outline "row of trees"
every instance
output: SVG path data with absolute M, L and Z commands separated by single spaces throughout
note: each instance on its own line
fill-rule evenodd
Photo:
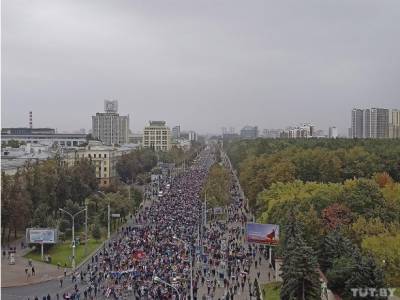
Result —
M 183 162 L 192 160 L 201 148 L 203 146 L 199 143 L 193 142 L 191 147 L 188 151 L 184 151 L 182 148 L 174 147 L 169 151 L 165 152 L 159 152 L 157 153 L 150 149 L 142 149 L 134 151 L 125 155 L 121 156 L 117 162 L 116 167 L 117 172 L 122 181 L 126 183 L 132 183 L 137 182 L 141 184 L 147 182 L 150 177 L 145 175 L 152 170 L 157 164 L 157 162 L 174 163 L 178 165 L 182 164 Z
M 2 199 L 1 203 L 2 209 L 2 238 L 7 237 L 8 241 L 12 231 L 16 237 L 18 231 L 30 226 L 50 227 L 55 226 L 58 218 L 59 208 L 66 208 L 68 203 L 73 203 L 80 207 L 84 205 L 85 199 L 91 194 L 99 188 L 95 174 L 94 166 L 87 160 L 81 160 L 75 166 L 71 167 L 64 166 L 59 159 L 55 159 L 39 163 L 28 163 L 15 174 L 11 176 L 2 173 L 1 190 Z
M 76 213 L 88 204 L 89 224 L 107 225 L 107 204 L 111 203 L 112 213 L 118 213 L 123 217 L 132 212 L 139 206 L 142 200 L 142 193 L 132 187 L 119 184 L 116 179 L 110 187 L 103 189 L 106 193 L 105 197 L 98 193 L 99 188 L 94 166 L 89 159 L 81 159 L 72 167 L 65 166 L 60 158 L 58 158 L 38 163 L 28 163 L 13 175 L 2 174 L 1 189 L 2 241 L 9 241 L 12 234 L 16 239 L 18 231 L 23 231 L 28 227 L 57 227 L 68 237 L 71 233 L 70 218 L 61 214 L 58 208 L 62 208 L 72 213 Z M 131 156 L 141 156 L 139 162 L 145 167 L 136 169 L 135 177 L 148 168 L 146 159 L 152 154 L 138 151 Z M 82 214 L 76 218 L 75 227 L 78 232 L 84 224 L 84 215 Z M 130 194 L 127 188 L 131 189 Z
M 400 162 L 399 158 L 400 148 L 400 142 L 394 140 L 392 146 L 389 141 L 376 141 L 379 145 L 374 145 L 370 142 L 362 146 L 358 145 L 360 141 L 353 141 L 353 147 L 349 147 L 351 141 L 332 140 L 333 145 L 339 146 L 342 142 L 346 144 L 346 148 L 335 148 L 328 144 L 323 147 L 311 148 L 305 147 L 306 143 L 302 141 L 297 145 L 292 141 L 287 148 L 281 149 L 283 143 L 290 141 L 272 140 L 267 140 L 265 147 L 266 153 L 257 154 L 262 148 L 259 141 L 250 142 L 246 141 L 241 141 L 236 144 L 228 144 L 227 150 L 230 157 L 234 157 L 233 162 L 239 170 L 240 180 L 252 208 L 255 208 L 257 194 L 275 182 L 290 182 L 296 179 L 304 181 L 328 182 L 342 182 L 348 179 L 357 178 L 369 178 L 380 172 L 385 172 L 396 181 L 400 181 Z M 310 140 L 311 145 L 317 142 Z M 248 149 L 244 150 L 245 145 Z M 274 143 L 278 144 L 273 147 Z
M 144 182 L 146 181 L 146 178 L 142 176 L 147 172 L 151 171 L 151 169 L 157 165 L 157 157 L 156 153 L 152 150 L 148 149 L 143 149 L 139 150 L 133 151 L 120 157 L 117 162 L 116 167 L 117 172 L 121 180 L 126 183 L 133 183 L 138 180 Z
M 283 274 L 282 299 L 302 299 L 302 284 L 308 284 L 310 293 L 304 299 L 313 299 L 313 286 L 319 286 L 318 277 L 313 276 L 313 271 L 319 267 L 327 276 L 330 288 L 345 299 L 352 299 L 350 287 L 369 287 L 400 286 L 400 186 L 399 182 L 400 150 L 400 141 L 314 140 L 257 140 L 255 141 L 238 141 L 225 146 L 234 163 L 239 169 L 240 179 L 251 206 L 259 221 L 263 223 L 275 223 L 281 225 L 281 243 L 278 248 L 278 255 L 284 256 Z
M 215 163 L 210 169 L 207 179 L 203 187 L 202 194 L 203 198 L 207 197 L 207 206 L 212 207 L 221 207 L 227 205 L 229 202 L 231 197 L 230 192 L 231 179 L 230 172 L 225 167 L 218 163 Z

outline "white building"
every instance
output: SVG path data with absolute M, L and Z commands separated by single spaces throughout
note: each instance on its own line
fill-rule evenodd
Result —
M 188 133 L 188 137 L 189 141 L 197 141 L 197 133 L 194 131 L 189 131 Z
M 338 137 L 338 131 L 336 127 L 334 126 L 330 127 L 329 128 L 329 133 L 328 137 L 330 138 L 334 138 L 334 139 Z
M 106 145 L 119 145 L 128 143 L 129 127 L 129 116 L 120 116 L 118 113 L 118 103 L 116 100 L 112 101 L 105 100 L 104 104 L 105 112 L 103 113 L 96 113 L 96 116 L 92 116 L 92 133 L 93 137 L 101 141 Z
M 287 129 L 287 130 L 280 135 L 283 136 L 290 138 L 311 138 L 316 136 L 315 127 L 314 125 L 310 124 L 302 124 L 304 125 L 292 128 Z
M 150 121 L 148 126 L 144 127 L 143 140 L 143 147 L 153 149 L 156 151 L 169 151 L 171 148 L 171 133 L 170 128 L 166 126 L 166 121 Z
M 30 162 L 34 163 L 46 160 L 53 157 L 55 153 L 51 151 L 51 143 L 43 144 L 33 144 L 29 143 L 25 145 L 22 145 L 18 148 L 5 147 L 1 149 L 1 171 L 8 175 L 13 175 L 17 172 L 19 168 L 23 168 L 26 163 Z

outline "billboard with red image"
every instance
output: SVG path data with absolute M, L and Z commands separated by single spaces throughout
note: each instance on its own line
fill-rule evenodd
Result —
M 273 224 L 248 223 L 246 225 L 247 241 L 251 243 L 258 243 L 268 245 L 277 245 L 279 242 L 279 225 Z

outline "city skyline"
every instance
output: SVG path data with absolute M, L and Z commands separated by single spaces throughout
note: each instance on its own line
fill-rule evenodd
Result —
M 153 3 L 96 1 L 83 3 L 76 1 L 55 2 L 51 1 L 5 1 L 2 12 L 8 18 L 3 18 L 2 69 L 3 80 L 2 99 L 2 127 L 28 126 L 28 112 L 33 111 L 33 126 L 57 128 L 60 132 L 92 127 L 90 116 L 102 110 L 104 98 L 119 100 L 121 114 L 130 115 L 132 132 L 142 131 L 149 119 L 162 119 L 172 126 L 177 124 L 200 133 L 218 133 L 223 125 L 240 128 L 246 124 L 254 124 L 261 128 L 281 128 L 307 121 L 325 130 L 334 125 L 344 136 L 351 121 L 350 110 L 355 107 L 374 107 L 397 108 L 400 96 L 400 63 L 397 57 L 400 47 L 400 28 L 395 24 L 400 11 L 400 4 L 392 2 L 350 1 L 333 5 L 295 2 L 289 7 L 284 4 L 259 1 L 244 4 L 227 2 L 187 2 Z

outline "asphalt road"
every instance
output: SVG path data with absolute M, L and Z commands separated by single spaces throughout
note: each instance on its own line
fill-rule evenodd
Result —
M 63 288 L 60 288 L 60 282 L 57 280 L 53 280 L 46 282 L 35 284 L 18 287 L 1 288 L 1 299 L 7 300 L 18 299 L 28 299 L 33 300 L 36 295 L 40 299 L 49 293 L 52 299 L 56 299 L 56 294 L 59 293 L 61 299 L 64 292 L 73 290 L 74 285 L 71 281 L 71 276 L 64 279 Z

